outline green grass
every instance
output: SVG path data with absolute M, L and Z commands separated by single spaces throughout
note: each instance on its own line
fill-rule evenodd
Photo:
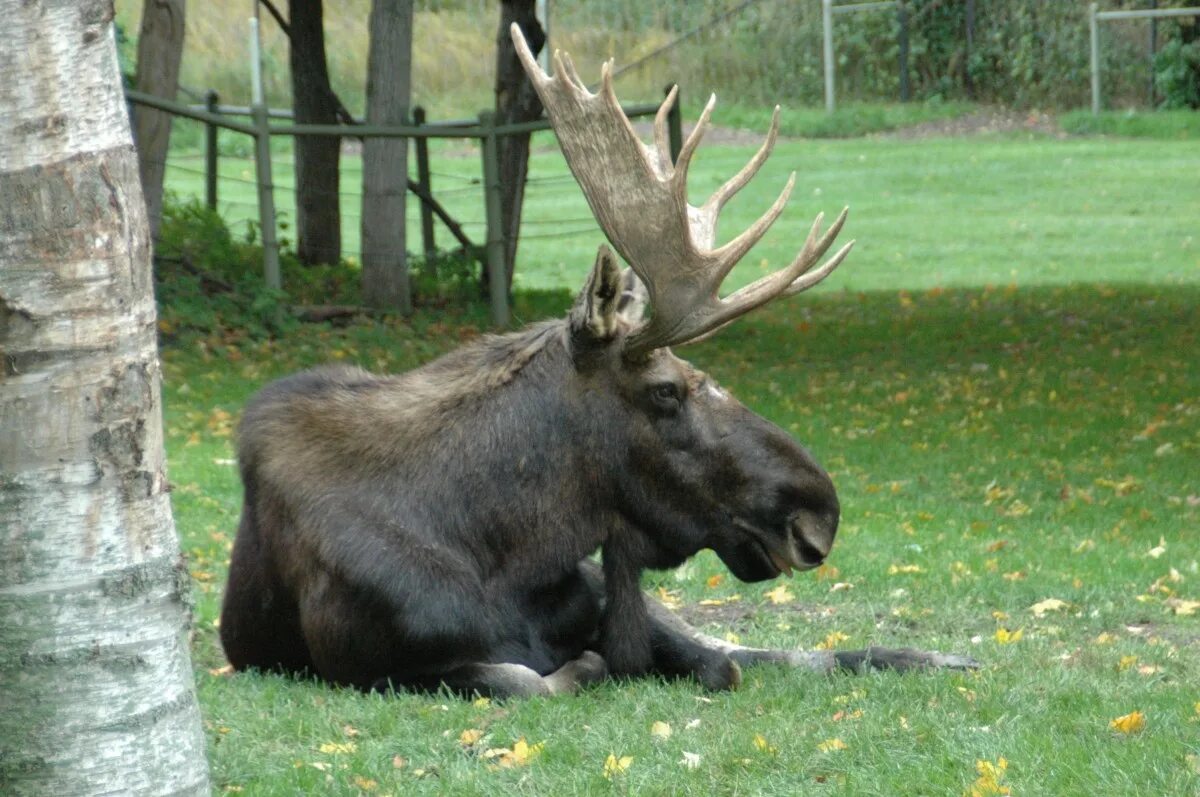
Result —
M 1103 274 L 1106 279 L 1129 282 L 1195 280 L 1198 274 L 1200 195 L 1195 189 L 1195 173 L 1200 164 L 1193 141 L 973 137 L 899 141 L 879 139 L 781 141 L 758 177 L 730 205 L 723 216 L 722 235 L 730 236 L 749 225 L 770 203 L 792 169 L 799 177 L 789 208 L 753 255 L 733 274 L 732 286 L 791 260 L 812 218 L 822 210 L 830 217 L 847 204 L 852 210 L 844 236 L 858 241 L 854 256 L 830 287 L 868 290 L 1000 284 L 1059 284 Z M 574 290 L 582 281 L 601 237 L 549 134 L 535 135 L 517 274 L 519 287 Z M 479 156 L 473 145 L 459 143 L 434 147 L 434 191 L 477 244 L 484 240 Z M 235 225 L 256 216 L 252 162 L 229 157 L 221 159 L 220 210 Z M 751 157 L 754 146 L 702 147 L 690 181 L 694 201 L 700 201 Z M 361 160 L 346 154 L 342 164 L 344 252 L 358 258 L 359 224 L 356 196 L 361 179 Z M 167 186 L 183 195 L 202 195 L 201 157 L 173 155 Z M 293 238 L 294 196 L 281 187 L 294 185 L 291 158 L 280 153 L 274 163 L 277 203 L 287 226 L 281 237 Z M 420 250 L 416 202 L 409 202 L 409 250 Z M 452 241 L 444 229 L 436 230 L 439 245 Z
M 894 103 L 856 103 L 842 103 L 832 114 L 819 107 L 785 107 L 781 109 L 780 134 L 787 137 L 820 138 L 849 138 L 887 131 L 928 122 L 961 117 L 976 108 L 973 104 L 961 102 Z M 714 118 L 725 126 L 765 131 L 770 123 L 771 108 L 725 107 L 725 98 L 719 96 Z M 686 118 L 695 119 L 703 106 L 692 103 L 696 107 L 686 107 Z
M 809 648 L 844 635 L 838 646 L 905 645 L 971 654 L 984 663 L 980 672 L 821 677 L 778 669 L 753 670 L 735 694 L 704 694 L 691 684 L 649 680 L 603 686 L 572 697 L 481 705 L 440 695 L 371 696 L 273 677 L 222 675 L 214 622 L 240 503 L 231 432 L 245 399 L 269 379 L 312 364 L 342 360 L 393 372 L 423 362 L 483 328 L 485 308 L 419 313 L 411 323 L 379 321 L 338 329 L 310 326 L 266 342 L 216 334 L 164 350 L 167 439 L 176 520 L 196 583 L 195 661 L 216 786 L 249 794 L 721 794 L 958 795 L 983 786 L 976 762 L 1008 762 L 1000 783 L 1016 794 L 1190 794 L 1200 790 L 1200 621 L 1186 610 L 1200 598 L 1200 311 L 1194 147 L 1170 141 L 973 140 L 784 142 L 762 182 L 777 186 L 789 167 L 802 170 L 795 200 L 760 256 L 781 264 L 815 211 L 854 205 L 848 233 L 861 241 L 849 263 L 820 290 L 763 310 L 704 345 L 681 351 L 762 414 L 792 432 L 831 470 L 843 503 L 843 525 L 827 569 L 786 582 L 791 599 L 776 606 L 766 594 L 778 584 L 740 585 L 707 553 L 675 572 L 647 575 L 646 587 L 666 590 L 705 631 L 753 644 Z M 532 284 L 575 289 L 599 239 L 592 235 L 523 242 L 520 270 Z M 750 149 L 703 150 L 693 181 L 698 192 L 713 187 Z M 551 185 L 531 197 L 533 219 L 585 214 L 582 201 Z M 565 311 L 569 293 L 519 294 L 514 314 L 526 321 Z M 545 745 L 525 766 L 495 770 L 479 750 L 511 747 L 520 738 Z M 757 185 L 729 213 L 726 234 L 748 222 L 771 198 Z M 1110 720 L 1143 711 L 1146 729 L 1128 736 L 1110 728 Z M 557 175 L 564 169 L 542 140 L 534 173 Z M 470 156 L 443 159 L 439 168 L 471 173 L 478 162 Z M 605 778 L 608 755 L 633 757 L 627 769 Z M 1066 605 L 1039 618 L 1029 607 L 1050 597 Z M 466 728 L 487 734 L 471 749 L 458 742 Z M 758 252 L 743 268 L 742 281 L 759 273 Z M 669 739 L 650 735 L 655 721 L 670 723 Z M 701 757 L 694 771 L 680 763 L 685 751 Z M 1001 629 L 1022 637 L 1003 645 Z
M 1124 111 L 1106 111 L 1096 114 L 1082 110 L 1065 113 L 1059 118 L 1063 129 L 1069 133 L 1087 135 L 1102 135 L 1170 140 L 1200 140 L 1200 111 L 1190 110 L 1181 110 L 1146 112 Z

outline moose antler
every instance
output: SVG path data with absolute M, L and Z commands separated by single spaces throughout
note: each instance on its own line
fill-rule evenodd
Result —
M 716 98 L 713 94 L 673 164 L 670 155 L 666 126 L 667 114 L 677 98 L 677 87 L 672 89 L 655 117 L 653 148 L 639 140 L 612 89 L 612 59 L 603 64 L 600 93 L 592 94 L 581 81 L 568 54 L 554 52 L 555 77 L 548 76 L 535 61 L 517 24 L 512 24 L 511 35 L 519 57 L 548 114 L 568 164 L 606 237 L 647 287 L 653 316 L 626 340 L 626 355 L 637 356 L 658 348 L 699 340 L 778 296 L 795 294 L 817 284 L 842 262 L 854 242 L 848 243 L 817 269 L 812 270 L 840 232 L 848 211 L 844 209 L 830 228 L 819 236 L 823 214 L 818 216 L 801 251 L 790 265 L 722 298 L 718 294 L 721 283 L 737 262 L 759 241 L 782 212 L 795 182 L 794 172 L 776 201 L 753 225 L 725 245 L 714 248 L 719 213 L 727 201 L 753 178 L 773 150 L 778 131 L 779 107 L 775 108 L 768 137 L 753 158 L 698 208 L 687 203 L 686 177 L 690 162 L 708 126 Z

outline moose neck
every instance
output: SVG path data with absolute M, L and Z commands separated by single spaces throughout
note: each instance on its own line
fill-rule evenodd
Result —
M 567 570 L 598 546 L 604 535 L 603 492 L 587 447 L 592 419 L 580 417 L 579 392 L 562 322 L 535 325 L 512 335 L 486 339 L 449 354 L 417 371 L 384 380 L 372 399 L 382 404 L 374 417 L 392 417 L 391 430 L 359 429 L 360 440 L 390 440 L 388 486 L 412 514 L 405 521 L 433 537 L 453 538 L 474 555 L 484 572 L 529 578 Z

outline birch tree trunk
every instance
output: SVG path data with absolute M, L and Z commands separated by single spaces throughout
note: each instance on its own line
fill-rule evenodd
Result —
M 208 794 L 206 761 L 186 634 L 188 582 L 171 517 L 165 472 L 147 220 L 116 59 L 111 0 L 0 0 L 6 43 L 0 50 L 0 441 L 0 795 Z
M 365 305 L 377 308 L 398 310 L 406 314 L 411 312 L 411 297 L 406 255 L 407 138 L 371 138 L 364 139 L 362 164 L 363 178 L 361 229 L 363 297 Z M 413 0 L 372 0 L 369 26 L 368 74 L 366 92 L 366 121 L 368 125 L 402 125 L 408 115 L 411 91 Z

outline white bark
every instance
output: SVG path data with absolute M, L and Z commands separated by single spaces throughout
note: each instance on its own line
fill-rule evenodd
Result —
M 112 39 L 112 0 L 0 0 L 6 42 L 0 52 L 0 407 L 0 795 L 208 793 L 206 762 L 186 636 L 188 584 L 167 499 L 147 222 Z

